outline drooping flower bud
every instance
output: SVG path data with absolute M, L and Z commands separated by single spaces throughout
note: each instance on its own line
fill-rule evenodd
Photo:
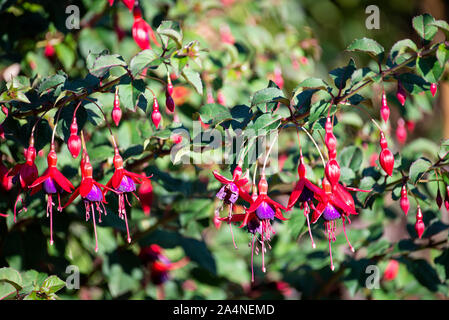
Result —
M 381 101 L 381 107 L 380 112 L 381 116 L 386 124 L 387 120 L 388 121 L 390 113 L 390 110 L 387 103 L 387 99 L 386 96 L 385 91 L 383 91 Z
M 152 121 L 156 128 L 157 130 L 158 128 L 162 118 L 161 114 L 159 110 L 159 105 L 157 100 L 156 97 L 154 97 L 153 102 L 153 109 L 151 117 L 152 117 Z
M 435 200 L 437 205 L 439 208 L 440 210 L 443 202 L 443 201 L 439 187 L 438 185 L 438 188 L 436 198 Z
M 211 91 L 208 91 L 207 96 L 206 103 L 209 104 L 214 104 L 215 102 L 215 100 L 213 96 Z
M 282 76 L 282 72 L 280 68 L 278 67 L 276 67 L 274 71 L 274 81 L 279 88 L 282 89 L 284 85 L 284 80 Z
M 217 94 L 217 100 L 218 104 L 223 105 L 227 104 L 226 103 L 225 97 L 221 90 L 219 90 Z
M 387 141 L 383 132 L 381 132 L 381 134 L 380 145 L 382 149 L 379 156 L 379 161 L 384 171 L 390 176 L 391 176 L 393 171 L 394 165 L 394 157 L 392 153 L 388 148 L 388 146 Z
M 166 106 L 169 112 L 173 113 L 175 109 L 175 106 L 174 101 L 170 95 L 169 96 L 167 91 L 166 98 Z
M 416 217 L 415 230 L 417 232 L 419 239 L 421 239 L 425 229 L 425 225 L 423 221 L 423 215 L 420 206 L 418 206 Z
M 398 81 L 397 92 L 396 91 L 396 96 L 399 102 L 402 106 L 404 106 L 406 99 L 406 93 L 400 81 Z
M 118 93 L 118 87 L 116 87 L 116 89 L 114 99 L 114 104 L 112 112 L 112 118 L 117 127 L 118 126 L 120 122 L 122 116 L 122 112 L 120 108 L 120 105 Z
M 135 42 L 142 50 L 151 49 L 150 38 L 158 46 L 160 46 L 152 29 L 148 23 L 144 20 L 143 20 L 141 11 L 139 7 L 134 7 L 133 13 L 134 17 L 134 22 L 132 28 L 132 34 Z
M 135 5 L 138 6 L 138 0 L 122 0 L 125 5 L 127 6 L 130 11 L 132 11 Z
M 334 158 L 330 159 L 326 165 L 325 169 L 325 173 L 326 177 L 332 186 L 333 186 L 337 185 L 340 177 L 340 167 L 336 159 Z
M 336 151 L 337 141 L 335 136 L 333 133 L 333 126 L 330 117 L 328 117 L 325 126 L 325 143 L 327 148 L 329 152 L 329 154 L 333 153 L 333 151 Z
M 407 215 L 409 210 L 410 205 L 407 193 L 406 185 L 405 184 L 402 186 L 401 193 L 400 204 L 401 208 L 405 215 Z
M 396 135 L 396 137 L 399 143 L 402 145 L 406 142 L 407 136 L 407 132 L 405 127 L 405 123 L 404 119 L 400 118 L 399 118 L 397 122 Z
M 169 76 L 167 78 L 167 85 L 166 89 L 167 93 L 171 96 L 173 95 L 174 89 L 173 85 Z
M 396 260 L 390 260 L 388 263 L 384 273 L 383 279 L 386 281 L 390 281 L 395 279 L 397 275 L 399 268 L 399 262 Z
M 430 90 L 433 97 L 434 97 L 437 91 L 437 83 L 432 83 L 430 87 Z
M 45 46 L 44 53 L 44 55 L 48 58 L 52 58 L 54 56 L 55 52 L 55 50 L 53 46 L 49 43 Z
M 78 129 L 77 123 L 76 121 L 76 117 L 73 117 L 72 123 L 70 127 L 70 137 L 69 137 L 67 145 L 70 152 L 73 158 L 77 158 L 80 152 L 81 148 L 81 140 L 79 136 L 77 135 Z

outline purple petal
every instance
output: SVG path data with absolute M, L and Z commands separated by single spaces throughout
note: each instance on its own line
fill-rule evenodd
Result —
M 262 202 L 258 208 L 256 210 L 256 214 L 259 219 L 274 219 L 275 213 L 274 211 L 268 203 L 264 202 Z
M 92 202 L 102 201 L 103 200 L 103 196 L 101 191 L 100 188 L 93 184 L 91 190 L 85 198 L 86 199 Z
M 231 183 L 223 186 L 216 195 L 216 197 L 222 200 L 227 204 L 234 204 L 237 200 L 239 195 L 237 186 L 233 183 Z
M 48 178 L 44 181 L 43 186 L 45 193 L 49 194 L 53 194 L 57 193 L 57 185 L 54 180 L 55 179 L 49 178 Z
M 330 204 L 328 204 L 324 210 L 323 213 L 323 218 L 328 221 L 335 220 L 341 217 L 340 213 L 335 209 L 335 207 Z
M 121 182 L 119 186 L 116 190 L 120 192 L 133 192 L 137 189 L 136 188 L 134 181 L 131 178 L 126 175 L 124 175 Z

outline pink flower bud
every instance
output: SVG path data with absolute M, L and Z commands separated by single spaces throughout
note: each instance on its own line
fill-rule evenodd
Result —
M 221 92 L 223 91 L 218 91 L 217 96 L 217 100 L 218 104 L 223 105 L 225 105 L 226 104 L 225 99 L 225 97 L 223 93 Z
M 48 58 L 52 58 L 54 56 L 55 52 L 55 51 L 54 47 L 50 44 L 49 43 L 45 46 L 44 55 Z
M 383 278 L 386 281 L 390 281 L 395 279 L 398 273 L 399 268 L 399 264 L 397 260 L 390 260 L 385 270 Z
M 139 47 L 143 50 L 147 49 L 151 49 L 150 38 L 158 46 L 160 46 L 154 33 L 154 32 L 150 26 L 142 17 L 141 11 L 139 7 L 135 7 L 133 11 L 134 18 L 134 22 L 132 28 L 132 33 L 134 40 Z
M 385 91 L 383 91 L 381 101 L 381 107 L 380 112 L 382 119 L 383 117 L 384 122 L 387 122 L 389 118 L 390 112 L 390 110 L 387 104 L 387 101 Z
M 430 90 L 433 97 L 434 97 L 437 91 L 437 85 L 436 83 L 432 83 L 430 87 Z
M 152 121 L 156 128 L 157 129 L 158 129 L 162 118 L 161 113 L 160 114 L 159 110 L 153 110 L 151 117 L 152 117 Z
M 399 102 L 402 106 L 404 106 L 406 99 L 406 93 L 400 81 L 398 81 L 397 91 L 396 96 Z
M 330 159 L 326 165 L 325 170 L 325 174 L 327 179 L 330 183 L 333 186 L 337 185 L 338 182 L 340 177 L 340 167 L 336 159 Z
M 405 144 L 407 137 L 407 132 L 405 126 L 405 121 L 401 118 L 400 118 L 397 123 L 396 133 L 396 137 L 398 141 L 401 145 Z
M 401 195 L 400 204 L 401 208 L 405 215 L 407 215 L 409 210 L 410 205 L 407 193 L 406 185 L 403 185 L 401 191 Z
M 381 166 L 386 173 L 390 176 L 392 176 L 392 174 L 394 166 L 394 157 L 392 153 L 388 148 L 383 148 L 379 156 L 379 161 Z
M 425 229 L 425 225 L 423 221 L 423 215 L 420 207 L 418 206 L 416 217 L 415 230 L 417 233 L 419 238 L 421 239 Z

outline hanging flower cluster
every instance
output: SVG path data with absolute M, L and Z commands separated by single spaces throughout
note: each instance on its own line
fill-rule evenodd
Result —
M 213 172 L 214 177 L 224 185 L 215 196 L 222 201 L 220 206 L 216 209 L 214 220 L 216 227 L 220 227 L 222 221 L 228 222 L 232 233 L 231 223 L 240 222 L 240 228 L 245 227 L 252 236 L 251 245 L 251 259 L 252 278 L 254 282 L 253 255 L 262 252 L 262 271 L 266 272 L 264 255 L 271 239 L 275 233 L 272 224 L 275 218 L 282 221 L 286 219 L 282 212 L 289 212 L 297 203 L 306 218 L 308 229 L 313 249 L 316 247 L 312 234 L 311 225 L 317 222 L 321 217 L 324 223 L 324 231 L 329 244 L 330 268 L 334 270 L 332 255 L 331 243 L 336 241 L 338 221 L 341 221 L 342 229 L 351 252 L 355 251 L 348 238 L 346 230 L 346 225 L 351 223 L 350 216 L 358 214 L 351 191 L 362 192 L 368 192 L 372 190 L 364 190 L 346 186 L 340 183 L 340 166 L 337 159 L 337 139 L 333 132 L 333 118 L 330 114 L 332 103 L 328 107 L 328 114 L 325 125 L 324 142 L 328 152 L 328 160 L 325 164 L 323 157 L 324 175 L 321 182 L 321 189 L 306 177 L 306 168 L 301 146 L 298 170 L 299 179 L 290 194 L 287 206 L 285 207 L 268 197 L 268 182 L 263 168 L 263 170 L 257 187 L 254 181 L 251 188 L 248 177 L 242 177 L 242 167 L 243 161 L 241 160 L 234 170 L 232 180 L 225 178 L 216 171 Z M 377 123 L 373 120 L 380 131 L 380 144 L 381 150 L 378 157 L 381 168 L 388 176 L 392 176 L 394 168 L 394 155 L 389 149 L 385 134 Z M 401 189 L 400 206 L 403 212 L 407 215 L 410 205 L 406 183 L 406 178 Z M 418 203 L 415 227 L 418 237 L 421 238 L 425 228 L 422 211 Z M 387 123 L 390 114 L 384 89 L 382 93 L 380 113 L 382 119 Z M 399 143 L 404 143 L 406 138 L 405 121 L 401 118 L 398 122 L 398 132 L 396 133 Z M 235 205 L 239 198 L 248 203 L 244 213 L 234 213 Z M 401 105 L 404 105 L 406 98 L 405 91 L 400 81 L 396 95 Z M 220 213 L 225 205 L 229 206 L 228 216 L 220 218 Z M 440 208 L 443 201 L 438 186 L 437 203 Z M 449 208 L 449 187 L 444 204 Z M 247 192 L 252 188 L 252 196 Z M 232 235 L 235 249 L 237 246 Z M 436 89 L 432 89 L 433 95 Z

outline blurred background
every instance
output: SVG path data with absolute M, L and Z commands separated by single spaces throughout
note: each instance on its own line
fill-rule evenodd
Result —
M 11 215 L 0 221 L 0 266 L 8 266 L 20 271 L 34 270 L 42 274 L 54 274 L 65 280 L 67 266 L 76 265 L 80 272 L 80 289 L 64 289 L 57 294 L 62 299 L 439 299 L 447 298 L 448 251 L 430 249 L 413 251 L 413 219 L 404 216 L 397 203 L 397 189 L 373 200 L 347 230 L 357 252 L 351 254 L 341 234 L 334 246 L 335 272 L 330 271 L 327 244 L 321 224 L 312 226 L 318 249 L 312 250 L 302 212 L 296 207 L 287 223 L 275 223 L 276 234 L 266 255 L 267 273 L 261 272 L 261 256 L 255 256 L 255 282 L 251 284 L 250 236 L 245 230 L 232 226 L 238 250 L 234 249 L 228 225 L 215 228 L 213 218 L 218 202 L 215 195 L 221 185 L 210 175 L 215 165 L 189 166 L 173 165 L 167 156 L 140 164 L 138 170 L 155 176 L 147 192 L 151 198 L 141 205 L 133 200 L 131 226 L 136 243 L 127 246 L 123 225 L 115 216 L 116 207 L 98 227 L 100 250 L 95 254 L 91 222 L 84 222 L 81 203 L 57 214 L 55 222 L 55 247 L 48 246 L 49 227 L 42 194 L 28 199 L 28 211 L 20 214 L 18 224 L 13 224 L 11 214 L 14 192 L 0 189 L 0 211 Z M 198 109 L 211 99 L 229 107 L 248 104 L 253 93 L 267 86 L 268 80 L 273 80 L 290 98 L 298 83 L 311 76 L 327 79 L 330 70 L 347 64 L 351 56 L 359 67 L 371 64 L 367 56 L 344 52 L 353 39 L 365 37 L 374 39 L 388 51 L 396 41 L 408 38 L 419 44 L 420 39 L 413 29 L 411 19 L 424 12 L 447 21 L 449 5 L 445 0 L 401 0 L 379 1 L 342 0 L 262 0 L 256 1 L 234 0 L 140 0 L 144 18 L 156 30 L 163 20 L 179 21 L 186 42 L 198 39 L 200 48 L 206 49 L 199 62 L 204 89 L 202 97 L 182 80 L 173 78 L 178 121 L 191 130 L 191 119 L 198 119 Z M 105 49 L 123 56 L 126 61 L 140 51 L 131 34 L 133 17 L 124 2 L 116 0 L 112 7 L 106 0 L 54 1 L 26 1 L 0 0 L 0 90 L 4 90 L 7 80 L 18 75 L 30 77 L 31 81 L 62 71 L 73 81 L 87 76 L 86 60 L 90 52 L 98 53 Z M 397 103 L 393 86 L 388 91 L 391 113 L 388 134 L 393 137 L 400 118 L 407 123 L 407 147 L 401 150 L 406 154 L 422 153 L 435 155 L 441 140 L 449 138 L 449 86 L 446 73 L 439 85 L 437 99 L 432 99 L 427 95 L 410 102 L 410 108 L 403 108 Z M 121 147 L 129 152 L 125 159 L 138 161 L 142 155 L 130 151 L 134 146 L 143 144 L 152 131 L 148 109 L 126 113 L 119 128 L 115 129 Z M 283 186 L 291 187 L 295 180 L 298 155 L 296 133 L 292 131 L 280 140 L 281 172 L 269 185 L 278 185 L 276 200 L 286 202 Z M 108 139 L 104 124 L 99 124 L 104 132 L 94 132 L 97 126 L 87 121 L 84 130 L 88 132 L 95 171 L 105 170 L 99 181 L 105 183 L 110 176 L 112 148 L 104 146 Z M 7 139 L 0 141 L 0 150 L 11 163 L 20 159 L 27 140 L 25 132 L 14 137 L 16 128 L 30 129 L 31 119 L 7 119 L 4 125 Z M 339 131 L 342 145 L 354 143 L 362 147 L 364 139 L 357 131 L 369 136 L 363 112 L 354 111 L 344 120 L 346 131 Z M 75 181 L 79 159 L 74 162 L 65 148 L 59 156 L 59 163 L 71 181 Z M 73 4 L 80 8 L 80 30 L 66 29 L 66 7 Z M 431 207 L 427 216 L 439 219 L 443 227 L 434 240 L 447 239 L 448 212 Z M 369 97 L 368 109 L 377 117 L 382 88 L 374 84 L 366 93 Z M 380 28 L 369 30 L 365 26 L 368 5 L 376 5 L 380 11 Z M 367 265 L 377 265 L 379 272 L 379 289 L 366 288 Z M 112 109 L 113 91 L 99 97 L 108 116 Z M 378 146 L 363 148 L 363 165 L 370 166 L 370 156 Z M 163 87 L 156 81 L 148 83 L 163 101 Z M 37 158 L 39 173 L 46 167 L 45 155 Z M 166 69 L 152 70 L 154 77 L 164 78 Z M 389 259 L 391 251 L 402 253 L 398 259 Z M 428 190 L 431 197 L 436 194 L 436 186 Z M 173 119 L 164 113 L 164 122 L 169 123 Z M 435 43 L 443 39 L 442 34 L 436 34 Z M 314 148 L 308 141 L 304 148 Z M 45 140 L 37 148 L 45 148 Z

